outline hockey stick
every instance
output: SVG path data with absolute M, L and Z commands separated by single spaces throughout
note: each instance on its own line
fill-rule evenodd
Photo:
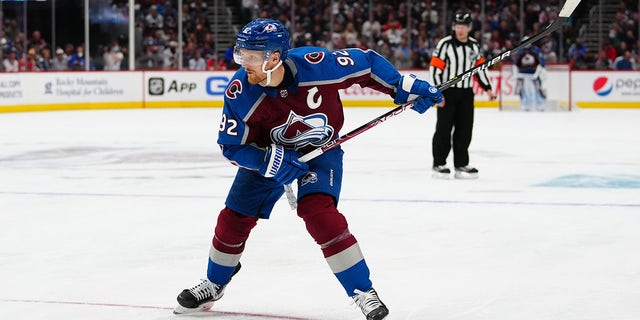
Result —
M 462 73 L 439 85 L 438 88 L 443 91 L 463 80 L 470 78 L 475 74 L 486 69 L 510 56 L 512 53 L 529 46 L 535 42 L 560 28 L 569 18 L 581 0 L 567 0 L 563 6 L 557 19 L 549 25 L 542 31 L 534 36 L 520 43 L 514 49 L 508 50 L 485 62 Z M 355 137 L 413 106 L 413 102 L 409 102 L 393 109 L 344 135 L 317 148 L 299 158 L 300 161 L 306 162 L 319 156 L 325 152 Z M 284 186 L 286 195 L 290 206 L 293 210 L 297 208 L 297 199 L 290 184 Z

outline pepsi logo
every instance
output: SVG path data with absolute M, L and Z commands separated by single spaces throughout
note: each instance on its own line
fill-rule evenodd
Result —
M 612 91 L 613 89 L 613 85 L 611 81 L 606 77 L 599 77 L 594 81 L 593 85 L 593 89 L 596 94 L 600 96 L 605 96 L 609 95 Z

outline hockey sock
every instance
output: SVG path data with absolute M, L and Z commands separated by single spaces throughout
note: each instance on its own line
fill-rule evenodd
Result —
M 257 218 L 241 215 L 225 207 L 219 214 L 215 229 L 215 233 L 209 255 L 207 276 L 210 281 L 219 285 L 224 285 L 228 284 L 239 261 L 251 230 L 257 223 Z
M 370 273 L 356 239 L 349 231 L 346 219 L 337 209 L 331 196 L 324 194 L 312 194 L 300 199 L 297 209 L 298 214 L 305 222 L 308 232 L 320 246 L 324 256 L 334 274 L 342 285 L 349 296 L 353 296 L 355 289 L 366 291 L 370 289 L 372 284 L 369 278 Z

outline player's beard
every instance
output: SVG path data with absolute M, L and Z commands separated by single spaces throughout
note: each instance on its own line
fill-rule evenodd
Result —
M 265 73 L 261 72 L 253 72 L 248 74 L 248 81 L 250 84 L 255 85 L 260 83 L 266 80 L 267 77 Z

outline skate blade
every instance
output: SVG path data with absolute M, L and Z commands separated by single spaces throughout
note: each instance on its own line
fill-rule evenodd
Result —
M 186 308 L 179 305 L 174 309 L 173 313 L 178 315 L 183 314 L 188 314 L 196 312 L 207 311 L 211 309 L 213 305 L 213 301 L 211 302 L 207 302 L 196 308 Z
M 446 180 L 450 179 L 450 174 L 448 173 L 433 172 L 432 177 L 432 178 L 437 179 L 442 179 Z
M 470 180 L 474 179 L 478 179 L 479 177 L 478 173 L 457 172 L 456 172 L 455 174 L 455 178 L 457 179 Z

